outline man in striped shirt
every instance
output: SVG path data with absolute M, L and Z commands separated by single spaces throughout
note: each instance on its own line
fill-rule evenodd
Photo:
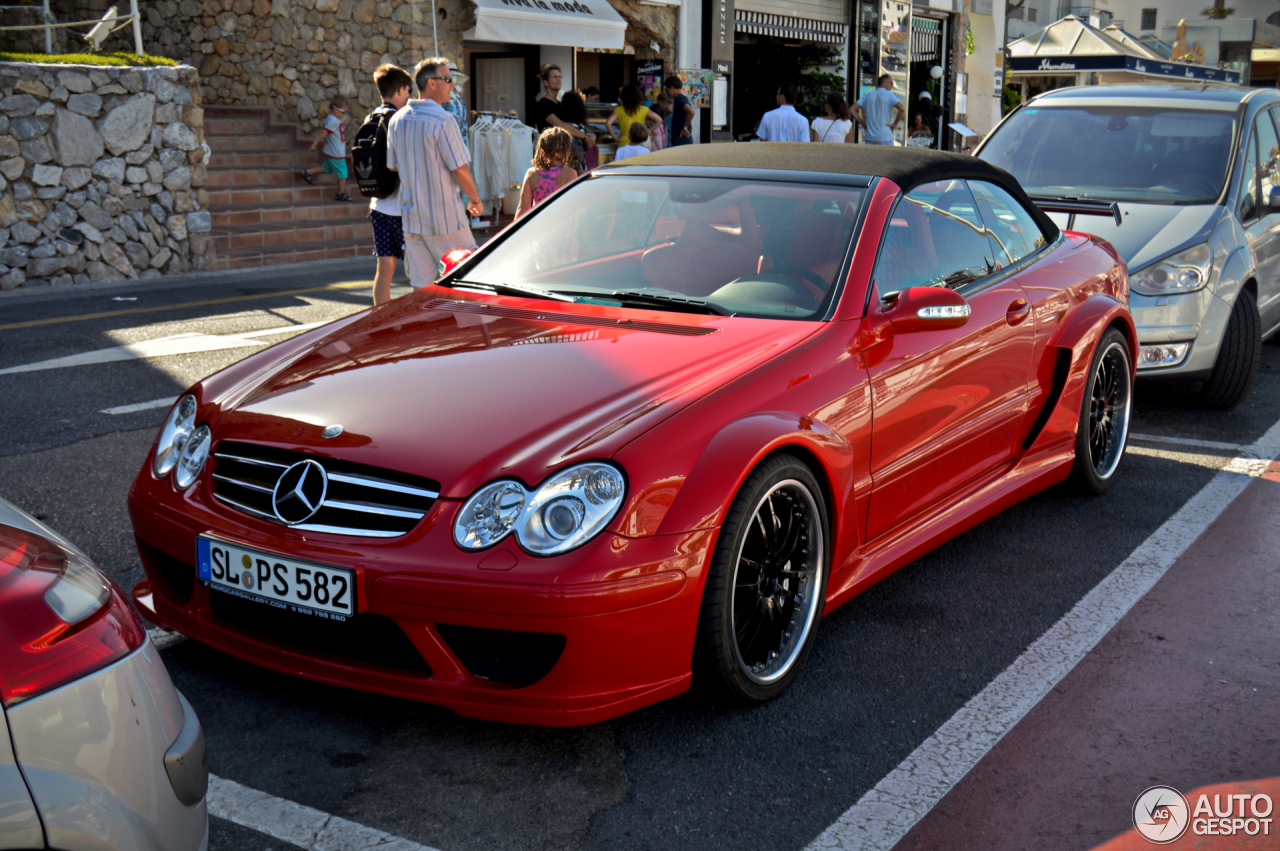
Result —
M 416 65 L 413 76 L 421 99 L 411 100 L 388 123 L 387 167 L 400 173 L 399 199 L 405 243 L 405 257 L 412 287 L 424 287 L 435 279 L 437 264 L 443 255 L 454 248 L 475 248 L 467 213 L 479 215 L 483 210 L 468 164 L 470 157 L 454 117 L 441 106 L 449 100 L 454 83 L 447 59 L 430 57 Z M 464 208 L 458 189 L 468 196 L 471 203 Z

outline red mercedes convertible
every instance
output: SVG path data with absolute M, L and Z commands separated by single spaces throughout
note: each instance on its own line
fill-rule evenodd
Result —
M 601 169 L 568 186 L 422 290 L 280 343 L 198 383 L 177 401 L 134 483 L 128 502 L 147 578 L 133 592 L 146 617 L 244 661 L 313 680 L 448 706 L 465 716 L 531 724 L 578 725 L 607 719 L 686 691 L 694 681 L 742 703 L 766 701 L 790 685 L 815 642 L 821 617 L 893 571 L 1017 501 L 1068 478 L 1095 494 L 1112 484 L 1127 441 L 1136 347 L 1125 264 L 1104 240 L 1058 229 L 1005 171 L 974 158 L 918 149 L 839 145 L 759 144 L 681 147 Z

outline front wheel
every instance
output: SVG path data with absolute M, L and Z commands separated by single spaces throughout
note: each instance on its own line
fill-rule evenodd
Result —
M 1233 306 L 1215 363 L 1209 378 L 1204 383 L 1200 392 L 1200 401 L 1206 408 L 1227 409 L 1237 406 L 1247 395 L 1255 379 L 1261 359 L 1261 321 L 1255 299 L 1248 290 L 1241 290 Z
M 765 460 L 748 478 L 734 499 L 720 533 L 705 586 L 697 638 L 696 673 L 704 685 L 739 704 L 766 702 L 787 689 L 813 645 L 823 605 L 828 569 L 826 512 L 820 487 L 809 468 L 791 456 L 779 455 Z
M 1104 333 L 1098 343 L 1091 363 L 1078 423 L 1073 477 L 1078 487 L 1085 492 L 1101 494 L 1111 486 L 1126 444 L 1132 404 L 1133 372 L 1130 350 L 1123 334 L 1112 327 Z

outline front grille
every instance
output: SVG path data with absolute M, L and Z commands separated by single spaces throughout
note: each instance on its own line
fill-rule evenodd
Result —
M 406 534 L 425 516 L 439 495 L 440 485 L 433 481 L 392 471 L 286 450 L 224 440 L 215 449 L 212 476 L 215 482 L 214 495 L 222 503 L 257 517 L 285 525 L 273 508 L 273 494 L 277 481 L 290 466 L 305 459 L 318 462 L 327 474 L 327 489 L 323 501 L 313 515 L 291 526 L 298 530 L 364 537 L 390 538 Z
M 534 683 L 549 673 L 558 661 L 566 645 L 566 639 L 564 635 L 492 629 L 436 623 L 436 628 L 453 653 L 474 676 L 495 682 L 524 686 Z
M 210 608 L 217 618 L 240 632 L 303 651 L 312 651 L 365 663 L 371 663 L 427 677 L 431 675 L 430 667 L 397 624 L 388 617 L 368 613 L 358 614 L 342 622 L 325 619 L 306 614 L 273 608 L 213 589 L 210 593 Z

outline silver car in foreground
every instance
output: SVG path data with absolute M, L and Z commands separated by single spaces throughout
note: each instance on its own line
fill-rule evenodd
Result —
M 1052 91 L 1029 101 L 1010 113 L 984 141 L 975 154 L 1012 172 L 1034 200 L 1116 202 L 1121 222 L 1108 217 L 1052 215 L 1059 226 L 1103 236 L 1119 250 L 1129 266 L 1132 310 L 1141 342 L 1138 375 L 1201 382 L 1200 400 L 1209 407 L 1229 408 L 1246 398 L 1259 366 L 1262 341 L 1280 326 L 1280 91 L 1239 87 L 1166 84 L 1085 86 Z
M 176 689 L 129 598 L 70 542 L 8 502 L 0 498 L 0 691 L 4 723 L 0 723 L 0 849 L 62 849 L 66 851 L 204 851 L 208 841 L 207 791 L 208 774 L 203 731 L 192 707 Z

